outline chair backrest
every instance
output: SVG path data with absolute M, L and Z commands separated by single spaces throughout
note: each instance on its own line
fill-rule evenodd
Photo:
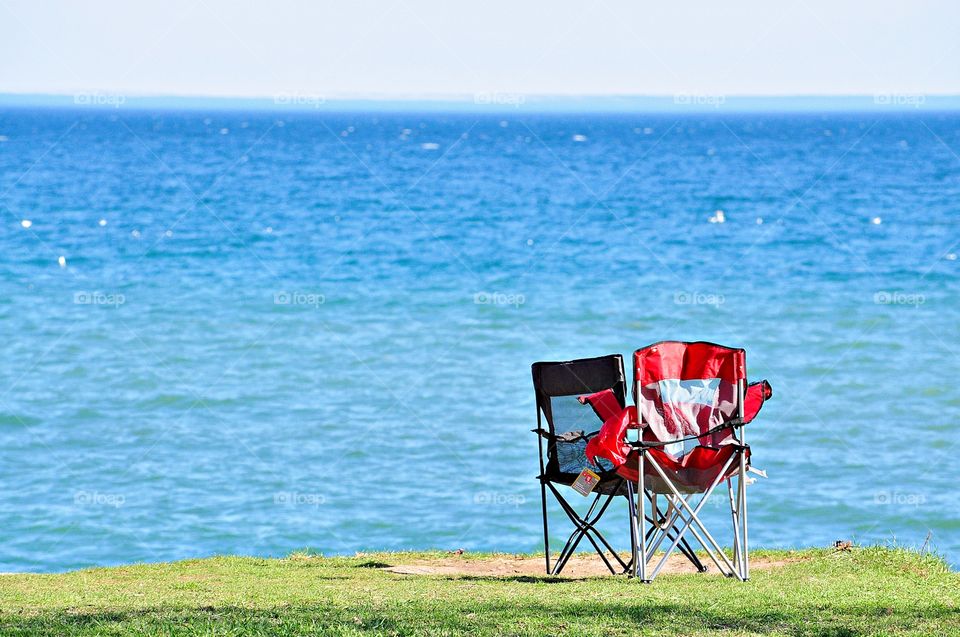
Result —
M 577 397 L 608 389 L 612 389 L 622 408 L 625 404 L 626 386 L 622 355 L 616 354 L 600 357 L 559 362 L 537 362 L 532 365 L 533 382 L 536 394 L 538 428 L 547 429 L 552 437 L 577 430 L 589 434 L 598 431 L 601 424 L 591 407 L 580 404 Z M 547 447 L 545 473 L 550 479 L 569 480 L 576 476 L 587 464 L 584 452 L 586 440 L 581 439 L 572 442 L 556 441 L 548 442 Z
M 664 442 L 692 436 L 702 436 L 699 443 L 714 446 L 733 440 L 728 428 L 708 435 L 704 434 L 730 420 L 743 417 L 744 394 L 746 382 L 745 350 L 704 342 L 662 341 L 634 351 L 634 396 L 640 417 L 648 426 L 649 433 L 657 440 Z

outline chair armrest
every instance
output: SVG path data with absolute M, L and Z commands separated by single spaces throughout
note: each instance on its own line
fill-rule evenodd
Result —
M 597 434 L 589 439 L 585 451 L 587 460 L 596 465 L 596 458 L 600 457 L 609 460 L 616 468 L 624 464 L 630 449 L 625 443 L 626 431 L 631 428 L 638 428 L 636 407 L 628 406 L 615 415 L 606 420 Z
M 765 401 L 772 397 L 772 388 L 768 381 L 763 380 L 750 384 L 747 388 L 744 400 L 744 424 L 752 421 L 760 411 Z
M 610 418 L 618 414 L 624 407 L 616 396 L 612 389 L 606 389 L 595 393 L 578 397 L 578 401 L 582 404 L 589 404 L 593 409 L 600 421 L 604 422 Z
M 565 442 L 569 443 L 576 442 L 582 439 L 586 440 L 593 436 L 599 432 L 586 433 L 582 430 L 575 430 L 558 434 L 552 434 L 546 429 L 532 429 L 531 432 L 535 433 L 551 442 Z

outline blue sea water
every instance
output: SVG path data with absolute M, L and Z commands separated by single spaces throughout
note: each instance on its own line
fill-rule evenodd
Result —
M 960 364 L 960 115 L 948 113 L 600 115 L 218 112 L 6 108 L 0 111 L 0 328 L 4 343 L 0 379 L 0 571 L 41 571 L 224 554 L 280 556 L 305 548 L 326 554 L 382 549 L 539 550 L 541 537 L 531 363 L 630 351 L 661 339 L 706 340 L 747 348 L 748 375 L 771 381 L 776 394 L 747 432 L 756 464 L 770 475 L 749 488 L 753 547 L 826 546 L 839 539 L 931 547 L 960 564 L 960 513 L 956 470 Z M 617 504 L 605 527 L 625 547 L 625 508 Z M 717 505 L 706 516 L 721 525 L 728 519 Z

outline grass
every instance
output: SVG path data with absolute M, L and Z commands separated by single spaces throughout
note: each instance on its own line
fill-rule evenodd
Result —
M 0 576 L 0 635 L 505 635 L 753 635 L 960 635 L 960 576 L 935 557 L 900 550 L 875 547 L 837 553 L 826 550 L 756 553 L 769 558 L 791 560 L 780 569 L 754 572 L 747 584 L 712 575 L 663 575 L 650 586 L 618 577 L 566 580 L 543 577 L 414 576 L 393 574 L 380 567 L 416 559 L 447 558 L 441 554 L 368 554 L 350 558 L 295 556 L 280 560 L 231 557 L 86 570 L 54 575 L 24 574 Z

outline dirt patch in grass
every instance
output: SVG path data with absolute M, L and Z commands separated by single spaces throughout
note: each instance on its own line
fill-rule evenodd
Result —
M 509 556 L 499 556 L 480 559 L 465 559 L 456 554 L 449 557 L 414 560 L 384 567 L 386 571 L 406 575 L 430 575 L 488 577 L 545 576 L 545 565 L 543 557 Z M 585 554 L 572 556 L 559 577 L 570 578 L 581 578 L 612 575 L 596 554 Z M 683 555 L 671 555 L 661 572 L 670 574 L 697 573 L 693 565 Z M 759 557 L 750 559 L 750 570 L 767 570 L 780 568 L 798 559 L 773 559 Z M 708 568 L 705 574 L 719 575 L 719 570 L 705 555 L 702 559 Z M 616 562 L 610 561 L 617 567 Z

